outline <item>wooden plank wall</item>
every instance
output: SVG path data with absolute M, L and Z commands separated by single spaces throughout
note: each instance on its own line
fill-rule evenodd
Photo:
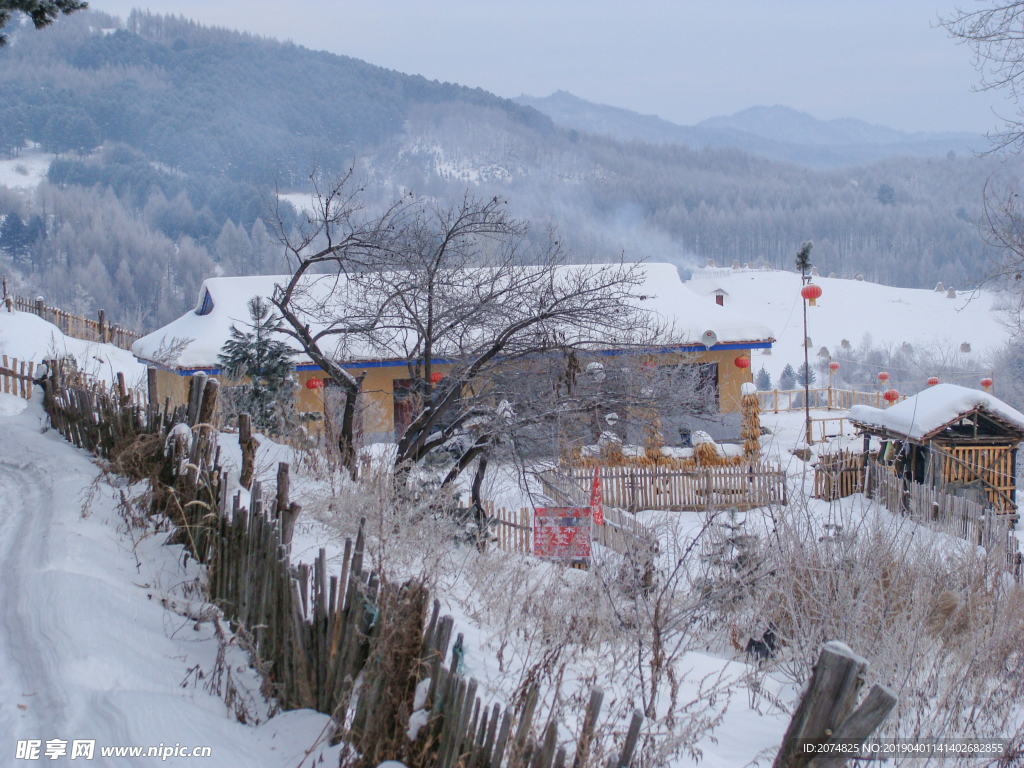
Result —
M 731 508 L 748 509 L 755 507 L 786 503 L 786 475 L 781 468 L 765 463 L 709 467 L 695 471 L 685 471 L 643 466 L 600 466 L 600 475 L 605 504 L 630 511 L 653 510 L 682 511 Z M 547 496 L 565 492 L 566 483 L 579 489 L 589 488 L 594 471 L 587 468 L 561 467 L 541 474 Z
M 962 483 L 970 483 L 982 478 L 990 504 L 1001 511 L 1016 513 L 1014 460 L 1014 448 L 1007 446 L 942 446 L 937 443 L 932 444 L 941 451 L 942 463 L 942 478 L 945 482 Z

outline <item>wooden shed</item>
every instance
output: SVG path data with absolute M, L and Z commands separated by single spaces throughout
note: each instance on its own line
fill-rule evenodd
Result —
M 872 450 L 871 438 L 879 438 L 878 459 L 892 466 L 900 474 L 920 484 L 936 487 L 947 493 L 972 497 L 1002 513 L 1016 515 L 1016 461 L 1018 445 L 1024 440 L 1024 415 L 993 396 L 983 392 L 951 384 L 939 384 L 884 410 L 866 406 L 856 406 L 850 410 L 850 419 L 865 437 L 865 453 Z

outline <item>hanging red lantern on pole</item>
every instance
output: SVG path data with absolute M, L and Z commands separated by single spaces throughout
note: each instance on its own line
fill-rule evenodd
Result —
M 981 379 L 980 383 L 986 392 L 991 388 L 993 384 L 993 380 L 989 377 L 984 377 L 986 378 Z
M 829 369 L 834 373 L 840 369 L 840 363 L 836 361 L 829 362 Z
M 940 383 L 940 379 L 936 376 L 931 376 L 927 381 L 928 385 L 930 386 L 934 386 Z
M 750 367 L 751 361 L 749 357 L 745 356 L 738 356 L 734 361 L 735 366 L 741 369 L 745 369 Z
M 322 380 L 318 378 L 311 378 L 306 381 L 305 386 L 308 390 L 313 390 L 322 388 L 323 384 Z
M 898 400 L 899 396 L 899 392 L 895 389 L 890 388 L 884 392 L 883 397 L 887 402 L 891 404 Z
M 442 380 L 443 376 L 440 372 L 431 372 L 430 378 L 431 384 L 437 384 Z
M 816 306 L 816 299 L 821 297 L 822 293 L 822 289 L 818 285 L 812 284 L 808 284 L 801 289 L 801 296 L 808 301 L 809 306 Z
M 888 380 L 891 376 L 885 371 L 883 371 L 878 374 L 878 380 L 884 385 Z

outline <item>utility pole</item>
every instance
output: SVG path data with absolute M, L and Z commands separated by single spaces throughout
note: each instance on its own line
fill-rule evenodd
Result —
M 810 257 L 812 246 L 811 242 L 804 242 L 796 256 L 796 265 L 801 271 L 801 295 L 803 307 L 803 338 L 802 343 L 804 350 L 804 367 L 803 372 L 805 396 L 804 400 L 805 412 L 805 433 L 806 441 L 808 448 L 812 443 L 812 430 L 809 410 L 809 380 L 810 376 L 808 346 L 807 341 L 807 306 L 808 302 L 803 290 L 809 280 L 808 272 L 811 266 Z

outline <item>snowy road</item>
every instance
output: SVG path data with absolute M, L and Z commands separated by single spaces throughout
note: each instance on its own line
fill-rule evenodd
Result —
M 40 433 L 41 410 L 36 402 L 20 413 L 12 396 L 0 394 L 0 766 L 36 764 L 15 758 L 18 740 L 52 740 L 66 740 L 69 754 L 74 739 L 96 740 L 94 765 L 152 765 L 163 761 L 155 757 L 102 757 L 101 747 L 182 745 L 211 747 L 211 758 L 167 758 L 166 765 L 297 766 L 325 724 L 325 717 L 306 711 L 282 714 L 255 728 L 230 720 L 222 702 L 207 692 L 190 669 L 210 670 L 217 650 L 208 624 L 200 627 L 160 605 L 175 585 L 195 575 L 182 572 L 176 547 L 164 547 L 155 535 L 134 544 L 116 530 L 119 522 L 112 490 L 103 484 L 83 517 L 88 491 L 98 471 L 87 455 L 63 442 L 55 432 Z M 49 765 L 80 765 L 67 756 L 45 762 Z

